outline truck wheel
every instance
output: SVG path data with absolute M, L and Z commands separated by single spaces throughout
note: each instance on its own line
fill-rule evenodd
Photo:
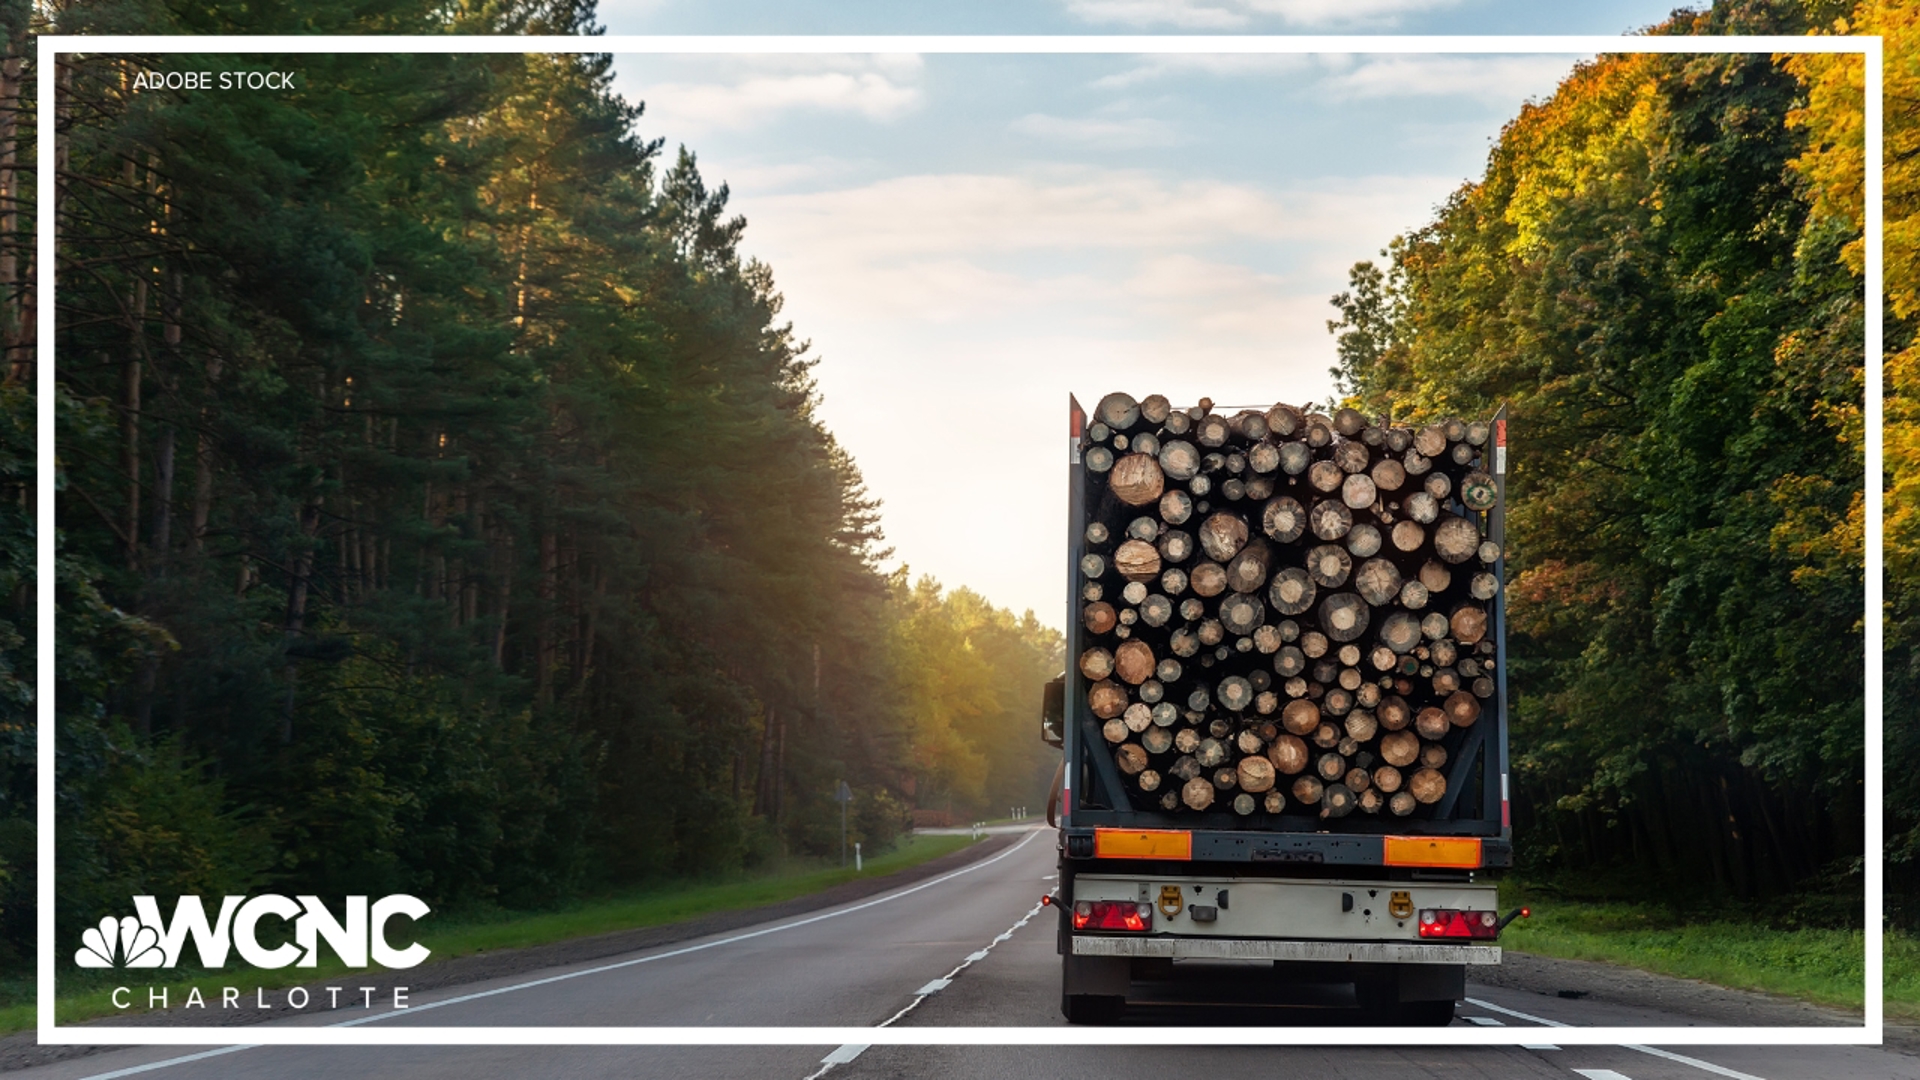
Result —
M 1070 1024 L 1105 1025 L 1114 1023 L 1119 1017 L 1125 998 L 1112 996 L 1079 994 L 1075 995 L 1063 995 L 1061 1010 L 1064 1017 Z
M 1455 1002 L 1450 1000 L 1404 1002 L 1398 1005 L 1398 1022 L 1399 1026 L 1442 1027 L 1450 1025 L 1454 1020 Z

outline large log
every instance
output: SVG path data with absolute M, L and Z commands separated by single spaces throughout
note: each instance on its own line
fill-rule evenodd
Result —
M 1500 591 L 1500 583 L 1497 576 L 1489 572 L 1477 572 L 1469 581 L 1469 594 L 1476 599 L 1484 601 L 1492 599 Z
M 1141 734 L 1141 743 L 1150 754 L 1165 754 L 1172 747 L 1174 735 L 1168 728 L 1155 725 L 1149 727 Z
M 1459 690 L 1449 695 L 1442 705 L 1442 709 L 1451 724 L 1457 727 L 1468 727 L 1477 721 L 1481 712 L 1481 707 L 1476 696 L 1469 691 Z
M 1148 765 L 1148 754 L 1141 746 L 1131 743 L 1127 743 L 1120 746 L 1116 752 L 1116 762 L 1122 774 L 1131 776 L 1141 773 Z
M 1233 558 L 1246 544 L 1249 536 L 1247 524 L 1239 515 L 1222 510 L 1211 515 L 1197 529 L 1200 546 L 1210 559 L 1223 563 Z
M 1402 791 L 1395 794 L 1389 799 L 1388 806 L 1389 811 L 1396 816 L 1404 817 L 1412 813 L 1418 803 L 1412 794 L 1406 791 Z
M 1450 727 L 1447 714 L 1438 707 L 1429 706 L 1421 709 L 1415 717 L 1414 728 L 1421 737 L 1431 740 L 1438 740 L 1446 734 Z M 1398 765 L 1406 762 L 1393 762 Z
M 1312 450 L 1305 441 L 1293 441 L 1279 444 L 1281 471 L 1290 476 L 1298 476 L 1309 468 L 1312 462 Z
M 1352 408 L 1342 407 L 1335 411 L 1332 420 L 1335 431 L 1343 437 L 1352 438 L 1359 435 L 1367 425 L 1364 414 Z
M 1104 720 L 1119 716 L 1125 709 L 1128 703 L 1128 692 L 1122 685 L 1109 679 L 1102 679 L 1089 688 L 1088 695 L 1089 707 L 1097 717 Z
M 1115 456 L 1112 450 L 1105 446 L 1095 445 L 1087 448 L 1084 453 L 1083 460 L 1088 470 L 1097 474 L 1110 472 L 1114 464 Z
M 1409 652 L 1420 643 L 1420 621 L 1414 616 L 1406 612 L 1397 611 L 1388 615 L 1381 625 L 1378 636 L 1381 643 L 1403 655 Z
M 1215 414 L 1209 414 L 1197 420 L 1194 429 L 1195 440 L 1202 446 L 1212 449 L 1224 446 L 1232 436 L 1231 426 L 1226 417 Z
M 1322 797 L 1322 817 L 1333 818 L 1344 817 L 1359 805 L 1357 795 L 1343 784 L 1337 783 L 1325 786 Z
M 1399 769 L 1389 765 L 1382 765 L 1375 768 L 1371 776 L 1373 785 L 1386 794 L 1391 794 L 1399 790 L 1402 784 L 1402 775 Z
M 1318 804 L 1325 789 L 1324 785 L 1317 777 L 1310 775 L 1301 775 L 1291 784 L 1291 792 L 1296 802 L 1309 806 Z
M 1335 544 L 1325 544 L 1313 548 L 1306 556 L 1306 569 L 1315 584 L 1324 588 L 1338 588 L 1346 582 L 1352 568 L 1352 559 L 1345 549 Z
M 1437 770 L 1430 768 L 1421 768 L 1407 779 L 1407 791 L 1421 804 L 1432 804 L 1439 801 L 1445 794 L 1447 785 L 1444 775 Z
M 1153 676 L 1157 662 L 1150 646 L 1140 640 L 1129 640 L 1118 646 L 1114 654 L 1112 670 L 1124 682 L 1138 686 Z
M 1420 580 L 1430 592 L 1437 593 L 1443 592 L 1450 586 L 1452 578 L 1451 570 L 1443 563 L 1429 559 L 1423 565 L 1419 573 Z
M 1228 587 L 1237 593 L 1253 593 L 1266 583 L 1273 555 L 1272 548 L 1259 538 L 1250 539 L 1227 565 Z
M 1426 542 L 1426 532 L 1419 524 L 1405 519 L 1394 522 L 1389 535 L 1393 546 L 1398 551 L 1410 553 L 1419 549 Z
M 1157 550 L 1166 563 L 1175 564 L 1186 561 L 1194 552 L 1194 541 L 1192 535 L 1180 529 L 1171 529 L 1158 539 Z
M 1221 681 L 1216 690 L 1216 696 L 1221 706 L 1233 712 L 1242 712 L 1252 704 L 1254 692 L 1248 680 L 1239 676 L 1229 676 Z
M 1437 500 L 1445 500 L 1451 492 L 1452 482 L 1448 475 L 1442 472 L 1433 472 L 1427 475 L 1423 485 L 1425 492 Z
M 1423 455 L 1430 458 L 1438 456 L 1446 450 L 1447 440 L 1444 426 L 1439 424 L 1430 424 L 1420 430 L 1414 437 L 1413 447 Z
M 1303 569 L 1296 567 L 1287 567 L 1274 574 L 1268 587 L 1268 601 L 1279 614 L 1291 616 L 1304 613 L 1311 607 L 1317 597 L 1317 589 L 1310 575 Z
M 1303 698 L 1289 702 L 1282 711 L 1281 718 L 1282 726 L 1292 735 L 1305 736 L 1315 733 L 1321 722 L 1319 706 L 1311 700 Z
M 1189 481 L 1200 472 L 1202 458 L 1199 450 L 1187 441 L 1176 439 L 1162 443 L 1157 456 L 1158 463 L 1166 478 L 1179 482 Z
M 1321 449 L 1331 444 L 1335 437 L 1329 418 L 1318 414 L 1308 414 L 1305 435 L 1308 445 L 1316 449 Z
M 1152 394 L 1140 400 L 1139 405 L 1141 418 L 1153 425 L 1160 425 L 1168 419 L 1172 411 L 1169 401 L 1164 395 Z
M 1270 431 L 1275 435 L 1288 438 L 1300 431 L 1304 424 L 1303 414 L 1296 407 L 1283 403 L 1275 405 L 1267 411 L 1266 418 Z
M 1473 604 L 1462 604 L 1455 608 L 1449 620 L 1452 636 L 1462 645 L 1473 646 L 1485 637 L 1488 626 L 1488 619 L 1485 609 Z
M 1380 606 L 1388 604 L 1399 594 L 1402 584 L 1401 574 L 1393 563 L 1384 558 L 1373 558 L 1363 562 L 1353 576 L 1353 587 L 1360 597 L 1370 604 Z
M 1353 525 L 1346 536 L 1346 544 L 1350 553 L 1358 558 L 1368 558 L 1377 554 L 1381 549 L 1383 541 L 1382 534 L 1374 525 L 1362 521 Z
M 1266 757 L 1256 756 L 1249 756 L 1240 760 L 1237 765 L 1239 787 L 1244 791 L 1256 794 L 1266 792 L 1274 786 L 1276 775 L 1274 766 Z
M 1103 647 L 1093 647 L 1084 651 L 1079 658 L 1078 667 L 1081 674 L 1090 680 L 1097 681 L 1108 678 L 1115 670 L 1115 656 Z
M 1173 612 L 1173 604 L 1168 597 L 1155 593 L 1144 598 L 1139 607 L 1141 622 L 1150 627 L 1159 627 L 1164 625 L 1171 619 Z
M 1189 808 L 1198 811 L 1204 811 L 1212 805 L 1215 797 L 1215 789 L 1211 781 L 1203 777 L 1195 777 L 1184 784 L 1181 790 L 1181 801 Z
M 1162 566 L 1161 556 L 1153 544 L 1137 539 L 1129 539 L 1120 545 L 1114 556 L 1114 566 L 1121 576 L 1131 582 L 1145 582 L 1158 576 Z
M 1285 543 L 1298 539 L 1307 527 L 1308 516 L 1304 507 L 1292 497 L 1282 495 L 1274 497 L 1264 507 L 1262 517 L 1263 532 L 1274 540 Z
M 1209 737 L 1201 740 L 1194 753 L 1195 760 L 1205 769 L 1215 769 L 1228 759 L 1229 753 L 1226 745 L 1217 738 Z
M 1191 516 L 1193 509 L 1193 500 L 1187 492 L 1179 489 L 1172 489 L 1163 493 L 1159 503 L 1160 517 L 1169 524 L 1177 526 L 1186 522 Z
M 1309 765 L 1310 755 L 1306 743 L 1294 734 L 1282 734 L 1275 738 L 1267 749 L 1266 756 L 1278 773 L 1288 775 L 1298 774 Z
M 1380 738 L 1380 754 L 1383 761 L 1387 764 L 1395 766 L 1405 766 L 1413 763 L 1417 759 L 1421 741 L 1413 731 L 1400 730 L 1391 732 Z
M 1374 713 L 1361 709 L 1356 709 L 1347 714 L 1344 723 L 1344 728 L 1348 737 L 1362 743 L 1372 740 L 1378 732 L 1379 726 Z
M 1482 512 L 1492 509 L 1498 500 L 1498 490 L 1493 478 L 1484 472 L 1476 470 L 1467 474 L 1461 481 L 1460 493 L 1461 501 L 1471 511 Z
M 1229 421 L 1232 431 L 1243 440 L 1254 442 L 1264 439 L 1270 432 L 1263 412 L 1244 410 L 1231 417 Z
M 1443 560 L 1449 563 L 1458 564 L 1474 556 L 1482 540 L 1478 527 L 1472 522 L 1456 515 L 1448 514 L 1443 516 L 1433 529 L 1433 544 L 1435 553 Z
M 1264 605 L 1258 597 L 1241 593 L 1232 593 L 1222 600 L 1219 609 L 1219 618 L 1224 628 L 1228 633 L 1237 637 L 1249 635 L 1262 625 L 1265 615 Z
M 1368 628 L 1371 616 L 1371 610 L 1366 600 L 1353 593 L 1343 592 L 1330 595 L 1320 605 L 1320 625 L 1328 637 L 1336 642 L 1351 642 L 1362 636 Z
M 1320 493 L 1331 493 L 1340 488 L 1346 475 L 1336 463 L 1325 460 L 1314 461 L 1307 471 L 1308 480 L 1311 487 Z
M 1097 579 L 1106 573 L 1107 563 L 1104 557 L 1096 553 L 1086 553 L 1081 558 L 1079 564 L 1082 574 L 1089 579 Z
M 1121 717 L 1116 716 L 1105 721 L 1102 729 L 1103 737 L 1110 743 L 1118 744 L 1124 742 L 1130 733 Z
M 1371 462 L 1371 453 L 1364 443 L 1356 440 L 1345 439 L 1333 446 L 1330 460 L 1349 476 L 1363 474 Z
M 1105 424 L 1116 431 L 1126 431 L 1135 425 L 1141 417 L 1141 409 L 1139 403 L 1129 395 L 1122 392 L 1114 392 L 1104 396 L 1095 407 L 1093 418 L 1097 421 Z
M 1112 605 L 1103 601 L 1087 604 L 1082 613 L 1083 625 L 1093 634 L 1104 634 L 1112 630 L 1117 623 L 1117 615 Z
M 1381 492 L 1396 492 L 1403 486 L 1407 478 L 1405 470 L 1401 463 L 1390 458 L 1385 458 L 1374 464 L 1371 470 L 1371 476 L 1376 487 Z
M 1109 474 L 1109 488 L 1116 497 L 1131 506 L 1140 506 L 1157 502 L 1165 488 L 1165 478 L 1160 466 L 1153 456 L 1142 453 L 1130 453 L 1115 462 Z
M 1344 504 L 1355 511 L 1365 509 L 1373 505 L 1377 497 L 1377 492 L 1373 481 L 1366 474 L 1356 474 L 1348 477 L 1342 484 L 1341 497 Z
M 1407 580 L 1403 585 L 1398 597 L 1400 605 L 1410 611 L 1418 611 L 1426 607 L 1430 600 L 1430 594 L 1426 586 L 1418 580 Z
M 1273 665 L 1275 672 L 1284 678 L 1289 678 L 1302 673 L 1306 667 L 1306 658 L 1298 648 L 1289 645 L 1281 647 L 1276 653 Z
M 1310 630 L 1301 634 L 1299 641 L 1300 648 L 1307 657 L 1316 659 L 1325 655 L 1329 648 L 1329 640 L 1319 632 Z

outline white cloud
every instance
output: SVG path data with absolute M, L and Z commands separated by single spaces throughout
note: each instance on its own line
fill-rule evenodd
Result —
M 1113 147 L 1168 146 L 1181 141 L 1175 128 L 1164 121 L 1145 117 L 1118 119 L 1095 117 L 1062 117 L 1032 112 L 1015 120 L 1009 126 L 1011 131 L 1041 139 Z
M 919 109 L 924 103 L 922 58 L 916 55 L 875 54 L 858 56 L 814 55 L 734 56 L 700 66 L 707 80 L 645 82 L 623 79 L 619 89 L 627 98 L 646 102 L 646 128 L 664 132 L 671 141 L 685 142 L 712 131 L 734 131 L 765 126 L 792 112 L 834 113 L 859 116 L 875 122 L 893 121 Z M 681 65 L 670 59 L 642 57 L 620 67 L 623 74 L 674 70 Z M 711 81 L 716 72 L 722 81 Z
M 1186 29 L 1235 29 L 1265 20 L 1296 27 L 1353 26 L 1394 26 L 1404 15 L 1423 13 L 1456 6 L 1460 0 L 1067 0 L 1067 11 L 1087 21 L 1142 26 L 1171 26 Z
M 1488 105 L 1512 108 L 1529 97 L 1546 97 L 1567 76 L 1578 58 L 1560 55 L 1484 56 L 1410 55 L 1374 58 L 1318 81 L 1316 91 L 1336 100 L 1373 100 L 1422 96 L 1468 97 Z

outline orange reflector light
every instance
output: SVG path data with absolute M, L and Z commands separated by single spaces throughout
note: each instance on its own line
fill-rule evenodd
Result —
M 1383 863 L 1388 866 L 1480 868 L 1482 859 L 1481 839 L 1469 837 L 1444 837 L 1438 838 L 1389 836 L 1383 838 Z
M 1192 834 L 1181 830 L 1131 830 L 1096 828 L 1095 833 L 1095 856 L 1099 858 L 1127 858 L 1191 860 Z

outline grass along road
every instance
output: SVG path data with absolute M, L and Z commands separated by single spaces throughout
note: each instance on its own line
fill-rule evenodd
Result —
M 418 939 L 432 950 L 434 962 L 679 922 L 708 915 L 757 908 L 813 894 L 859 879 L 870 879 L 901 871 L 966 848 L 974 842 L 968 835 L 904 836 L 893 850 L 866 860 L 862 870 L 821 865 L 819 860 L 791 861 L 779 869 L 725 881 L 669 883 L 633 892 L 589 899 L 546 913 L 490 911 L 434 919 L 423 926 Z M 81 971 L 62 963 L 61 990 L 56 1003 L 56 1021 L 70 1024 L 103 1016 L 144 1011 L 144 999 L 127 1011 L 114 1008 L 109 998 L 112 988 L 127 981 L 124 971 Z M 29 971 L 0 979 L 0 1036 L 35 1027 L 34 981 Z M 273 989 L 311 983 L 344 975 L 348 970 L 328 953 L 317 967 L 247 972 L 245 985 Z M 188 987 L 220 981 L 222 973 L 188 972 L 170 985 L 172 1003 L 183 1001 Z

